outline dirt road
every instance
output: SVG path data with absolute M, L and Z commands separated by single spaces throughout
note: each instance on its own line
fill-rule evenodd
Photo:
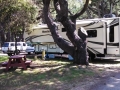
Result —
M 99 73 L 95 76 L 96 77 L 90 78 L 79 84 L 75 87 L 70 90 L 120 90 L 120 59 L 117 61 L 111 61 L 107 60 L 96 62 L 92 64 L 91 62 L 90 67 L 94 67 L 92 68 L 97 72 L 101 72 Z
M 89 90 L 120 90 L 120 71 L 118 72 L 113 74 L 107 77 L 101 79 L 100 82 L 99 82 L 91 87 Z

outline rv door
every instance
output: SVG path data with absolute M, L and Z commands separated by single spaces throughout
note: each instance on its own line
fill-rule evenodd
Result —
M 106 27 L 107 29 L 106 24 L 104 21 L 99 21 L 97 22 L 96 22 L 92 24 L 86 25 L 85 29 L 87 30 L 88 36 L 87 38 L 88 42 L 87 47 L 88 45 L 88 50 L 95 54 L 105 54 L 106 52 L 106 48 L 107 50 L 106 45 L 106 34 L 107 36 L 106 31 L 107 33 L 106 29 L 107 31 Z
M 108 33 L 107 37 L 108 35 L 107 40 L 107 54 L 114 54 L 115 55 L 120 54 L 120 27 L 119 22 L 120 24 L 120 19 L 118 18 L 114 18 L 114 20 L 113 18 L 109 24 L 108 28 L 108 32 L 107 35 Z

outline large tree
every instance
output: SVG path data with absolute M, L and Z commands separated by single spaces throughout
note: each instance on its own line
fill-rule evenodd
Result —
M 86 11 L 84 10 L 86 10 L 89 3 L 89 0 L 86 0 L 86 1 L 82 9 L 82 10 L 75 14 L 72 14 L 68 9 L 68 0 L 53 0 L 53 4 L 57 14 L 56 17 L 57 20 L 63 25 L 66 30 L 66 34 L 68 38 L 71 42 L 71 43 L 66 41 L 62 38 L 58 32 L 58 29 L 51 16 L 49 11 L 50 7 L 50 1 L 52 0 L 43 0 L 43 4 L 44 6 L 43 10 L 45 19 L 47 24 L 49 28 L 51 33 L 54 40 L 60 48 L 64 50 L 64 51 L 68 53 L 74 58 L 74 62 L 78 64 L 84 65 L 88 65 L 89 64 L 88 61 L 88 56 L 86 46 L 87 42 L 86 41 L 86 37 L 87 35 L 81 32 L 81 29 L 83 30 L 83 28 L 78 29 L 78 33 L 77 35 L 76 24 L 76 19 Z
M 25 0 L 0 0 L 0 8 L 1 6 L 0 11 L 0 34 L 2 42 L 1 41 L 2 45 L 5 41 L 15 41 L 15 36 L 17 32 L 17 36 L 20 38 L 18 38 L 19 40 L 17 41 L 20 41 L 21 38 L 23 41 L 23 33 L 25 29 L 25 27 L 26 27 L 34 21 L 36 16 L 36 11 L 37 11 L 36 7 L 33 3 L 32 0 L 29 0 L 29 2 Z

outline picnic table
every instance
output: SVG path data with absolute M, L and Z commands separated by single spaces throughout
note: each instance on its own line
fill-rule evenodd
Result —
M 3 66 L 7 67 L 6 68 L 6 70 L 7 72 L 9 68 L 18 67 L 23 67 L 25 71 L 27 68 L 27 66 L 30 66 L 30 63 L 33 61 L 29 60 L 26 60 L 26 55 L 13 55 L 15 56 L 10 56 L 8 61 L 7 62 L 3 62 L 2 65 Z

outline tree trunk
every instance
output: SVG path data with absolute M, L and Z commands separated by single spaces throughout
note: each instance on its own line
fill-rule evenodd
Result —
M 24 41 L 24 37 L 23 39 L 25 30 L 25 24 L 23 24 L 23 28 L 20 36 L 21 41 Z
M 73 25 L 73 21 L 72 23 L 69 19 L 67 20 L 67 19 L 61 22 L 66 29 L 67 29 L 67 35 L 69 39 L 72 43 L 74 46 L 74 54 L 72 55 L 74 58 L 74 62 L 78 64 L 87 65 L 88 65 L 88 58 L 86 46 L 87 44 L 86 38 L 87 34 L 86 36 L 85 34 L 81 32 L 81 27 L 78 31 L 78 33 L 77 35 L 76 28 L 76 21 Z
M 11 41 L 13 41 L 14 43 L 15 39 L 14 40 L 15 35 L 14 32 L 11 32 Z
M 46 22 L 49 28 L 51 33 L 54 40 L 60 48 L 64 50 L 64 51 L 68 53 L 74 58 L 74 62 L 78 64 L 84 65 L 88 65 L 88 59 L 86 45 L 87 44 L 86 41 L 86 35 L 79 30 L 79 35 L 77 34 L 76 29 L 76 17 L 82 14 L 84 12 L 82 9 L 82 12 L 78 13 L 73 17 L 71 17 L 71 20 L 69 19 L 68 18 L 67 12 L 68 13 L 66 6 L 67 8 L 67 6 L 66 0 L 60 0 L 59 3 L 61 4 L 61 8 L 62 12 L 59 12 L 61 11 L 57 9 L 57 6 L 56 9 L 58 13 L 57 19 L 60 21 L 67 31 L 67 33 L 66 33 L 68 37 L 71 42 L 71 43 L 66 41 L 59 35 L 57 27 L 54 22 L 50 15 L 49 10 L 49 8 L 50 0 L 43 0 L 44 6 L 44 14 Z M 56 4 L 58 0 L 54 0 L 55 4 Z
M 9 30 L 6 34 L 6 42 L 10 42 L 10 32 Z
M 3 45 L 5 41 L 5 35 L 4 30 L 1 30 L 1 37 L 2 43 L 1 44 Z

